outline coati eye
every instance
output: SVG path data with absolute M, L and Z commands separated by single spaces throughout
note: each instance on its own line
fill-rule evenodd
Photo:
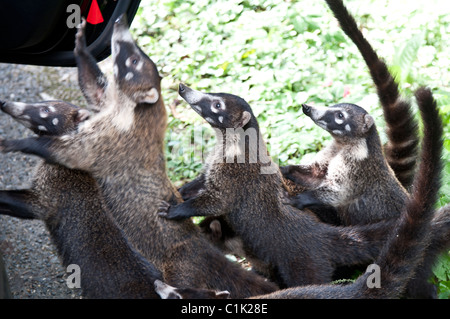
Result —
M 342 113 L 338 113 L 338 118 L 340 119 L 344 118 L 344 115 Z
M 137 62 L 137 59 L 133 59 L 132 62 L 133 64 L 137 64 L 138 60 Z
M 216 109 L 220 109 L 221 108 L 221 104 L 218 102 L 217 101 L 214 105 L 214 106 Z
M 42 111 L 46 113 L 49 113 L 51 111 L 47 108 L 41 108 L 41 112 Z

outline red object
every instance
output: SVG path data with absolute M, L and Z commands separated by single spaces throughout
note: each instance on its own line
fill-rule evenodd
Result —
M 97 0 L 93 0 L 88 14 L 87 19 L 86 21 L 91 24 L 98 24 L 103 22 L 104 20 L 99 7 Z

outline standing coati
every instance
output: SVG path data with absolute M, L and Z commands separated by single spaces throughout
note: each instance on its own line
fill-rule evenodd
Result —
M 274 291 L 278 287 L 264 278 L 248 271 L 230 261 L 201 234 L 198 228 L 191 221 L 175 222 L 159 218 L 157 214 L 157 206 L 163 200 L 179 203 L 182 199 L 167 176 L 164 155 L 164 136 L 167 123 L 166 110 L 161 96 L 160 77 L 155 64 L 135 43 L 127 27 L 126 20 L 123 16 L 115 24 L 111 43 L 114 75 L 112 82 L 101 83 L 99 90 L 95 85 L 99 81 L 94 81 L 84 89 L 84 94 L 92 96 L 101 95 L 102 105 L 99 112 L 79 125 L 78 130 L 59 137 L 51 136 L 43 136 L 13 141 L 3 141 L 0 147 L 7 151 L 21 151 L 41 156 L 49 162 L 58 163 L 72 169 L 78 169 L 90 172 L 97 181 L 112 215 L 132 245 L 162 272 L 164 282 L 179 287 L 207 288 L 217 290 L 227 290 L 235 299 Z
M 298 165 L 298 170 L 306 171 L 316 169 L 326 172 L 324 176 L 316 177 L 316 181 L 307 178 L 305 186 L 310 189 L 297 195 L 290 202 L 299 209 L 310 206 L 327 204 L 336 208 L 345 225 L 365 224 L 369 222 L 374 222 L 393 217 L 398 217 L 403 209 L 408 193 L 398 181 L 383 154 L 381 143 L 374 120 L 364 109 L 356 105 L 343 103 L 326 108 L 309 106 L 303 103 L 303 112 L 313 120 L 315 124 L 329 132 L 333 137 L 332 143 L 319 152 L 314 163 L 310 165 Z M 302 180 L 296 178 L 295 183 L 302 184 Z
M 246 249 L 252 252 L 254 256 L 274 269 L 281 280 L 280 284 L 288 287 L 309 284 L 330 282 L 333 271 L 337 265 L 347 265 L 363 263 L 375 260 L 385 240 L 388 223 L 383 223 L 352 227 L 336 227 L 319 222 L 315 216 L 283 204 L 283 180 L 277 166 L 271 161 L 259 131 L 258 123 L 250 107 L 242 98 L 229 94 L 209 94 L 198 92 L 180 83 L 179 93 L 190 105 L 216 129 L 218 139 L 213 156 L 207 160 L 207 170 L 205 174 L 205 189 L 196 196 L 178 205 L 162 203 L 159 210 L 162 217 L 173 219 L 181 219 L 192 216 L 214 216 L 223 215 L 236 234 L 241 237 Z M 245 143 L 247 134 L 250 143 Z
M 384 148 L 385 154 L 387 161 L 402 185 L 408 190 L 414 177 L 417 155 L 417 146 L 419 142 L 418 126 L 412 110 L 411 102 L 401 97 L 398 87 L 385 62 L 379 58 L 377 54 L 365 37 L 364 37 L 355 20 L 345 7 L 342 0 L 325 0 L 339 22 L 342 29 L 345 33 L 356 45 L 367 65 L 377 90 L 387 128 L 388 143 Z
M 434 205 L 438 197 L 442 166 L 441 156 L 443 145 L 442 136 L 443 132 L 438 110 L 430 90 L 422 88 L 416 91 L 416 96 L 423 120 L 424 126 L 424 136 L 422 146 L 421 159 L 418 171 L 415 177 L 410 198 L 408 199 L 396 226 L 390 235 L 385 246 L 375 264 L 379 266 L 380 282 L 380 288 L 369 287 L 368 281 L 373 271 L 368 271 L 357 279 L 354 283 L 346 285 L 329 285 L 298 287 L 281 290 L 268 295 L 255 297 L 256 298 L 298 298 L 302 299 L 311 298 L 339 298 L 343 299 L 356 298 L 399 298 L 402 294 L 406 285 L 414 275 L 414 272 L 424 256 L 424 252 L 430 241 L 430 222 L 433 217 Z
M 96 182 L 88 173 L 77 170 L 72 170 L 59 165 L 42 163 L 38 167 L 30 189 L 0 191 L 0 213 L 21 218 L 42 220 L 49 231 L 64 267 L 74 264 L 80 267 L 80 278 L 83 298 L 158 298 L 153 286 L 156 279 L 162 280 L 161 273 L 139 253 L 132 248 L 122 232 L 115 223 L 102 197 Z M 19 102 L 0 102 L 2 110 L 36 133 L 43 135 L 61 135 L 76 129 L 86 114 L 84 110 L 62 101 L 51 101 L 28 104 Z

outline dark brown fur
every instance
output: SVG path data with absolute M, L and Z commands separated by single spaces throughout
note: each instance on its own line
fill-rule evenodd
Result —
M 123 19 L 116 22 L 111 45 L 114 68 L 114 80 L 101 90 L 103 105 L 99 113 L 80 125 L 78 132 L 59 137 L 42 137 L 2 143 L 6 151 L 21 151 L 38 155 L 53 163 L 58 163 L 73 169 L 79 169 L 90 172 L 98 182 L 112 215 L 134 247 L 158 268 L 162 271 L 164 281 L 174 286 L 228 290 L 234 298 L 240 298 L 276 290 L 277 286 L 229 261 L 203 237 L 198 228 L 189 221 L 177 222 L 163 220 L 157 217 L 157 205 L 163 200 L 174 202 L 181 202 L 181 197 L 167 177 L 164 155 L 164 136 L 167 123 L 167 116 L 163 100 L 161 96 L 160 77 L 155 65 L 137 46 L 132 39 Z M 133 75 L 130 79 L 127 75 L 130 71 Z
M 367 281 L 371 273 L 369 272 L 359 277 L 354 283 L 346 285 L 326 285 L 291 288 L 255 298 L 297 298 L 301 299 L 312 298 L 332 298 L 336 299 L 363 298 L 399 298 L 403 293 L 407 284 L 414 275 L 415 270 L 422 260 L 426 248 L 430 240 L 430 224 L 434 211 L 433 206 L 438 197 L 438 193 L 441 183 L 440 179 L 442 166 L 441 158 L 442 148 L 442 125 L 436 105 L 430 90 L 426 89 L 420 89 L 415 93 L 424 121 L 424 140 L 422 146 L 421 159 L 417 175 L 414 180 L 411 198 L 407 200 L 406 206 L 394 230 L 389 237 L 388 241 L 376 262 L 381 271 L 381 288 L 371 288 L 367 287 Z
M 383 223 L 365 226 L 339 228 L 322 223 L 312 214 L 300 211 L 283 204 L 284 183 L 278 168 L 270 159 L 259 132 L 259 127 L 250 107 L 243 99 L 229 94 L 209 94 L 198 92 L 180 84 L 180 94 L 196 110 L 211 123 L 218 133 L 215 154 L 207 163 L 205 189 L 196 196 L 178 205 L 169 207 L 163 203 L 160 209 L 161 215 L 168 218 L 180 219 L 195 215 L 204 216 L 213 216 L 224 215 L 227 222 L 242 240 L 247 250 L 260 260 L 274 269 L 281 280 L 281 285 L 290 286 L 329 282 L 336 265 L 356 264 L 374 260 L 378 254 L 385 239 L 387 224 Z M 228 127 L 242 128 L 248 132 L 254 130 L 258 140 L 247 145 L 239 143 L 239 148 L 227 147 L 227 143 L 237 137 L 225 132 Z M 223 111 L 213 111 L 215 101 L 222 101 L 225 106 Z M 259 158 L 254 162 L 250 162 L 251 150 L 259 150 Z M 227 161 L 240 154 L 245 154 L 243 161 Z M 267 174 L 263 174 L 262 169 L 273 169 Z M 245 138 L 241 134 L 240 141 Z
M 20 218 L 37 219 L 44 221 L 64 266 L 75 264 L 80 267 L 82 295 L 86 298 L 159 298 L 153 287 L 154 281 L 162 278 L 161 273 L 139 253 L 132 248 L 122 232 L 114 221 L 105 203 L 95 180 L 88 173 L 77 170 L 71 170 L 59 165 L 41 163 L 36 170 L 31 189 L 23 190 L 0 191 L 0 213 Z M 70 104 L 59 101 L 53 104 L 52 117 L 62 119 L 57 126 L 52 126 L 55 130 L 39 130 L 37 126 L 42 125 L 40 116 L 35 112 L 28 112 L 26 127 L 42 134 L 62 135 L 76 129 L 79 122 L 77 114 L 79 109 Z M 3 110 L 24 124 L 25 120 L 20 112 L 15 112 L 14 103 L 8 103 Z

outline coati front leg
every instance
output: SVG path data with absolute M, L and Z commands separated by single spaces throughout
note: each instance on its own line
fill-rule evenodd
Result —
M 279 168 L 284 177 L 303 187 L 308 188 L 312 188 L 316 186 L 321 183 L 327 172 L 327 166 L 321 165 L 315 163 L 311 165 L 289 165 Z
M 184 219 L 195 216 L 216 216 L 220 215 L 224 212 L 221 207 L 221 201 L 215 196 L 208 192 L 204 192 L 197 196 L 191 198 L 184 202 L 174 206 L 164 201 L 162 201 L 158 211 L 159 216 L 169 219 L 177 220 Z
M 18 218 L 25 219 L 36 219 L 36 215 L 33 211 L 31 202 L 38 202 L 36 196 L 31 190 L 25 189 L 23 190 L 6 190 L 0 191 L 0 215 L 7 215 Z
M 74 54 L 78 69 L 78 80 L 80 88 L 90 107 L 95 111 L 99 111 L 101 107 L 100 107 L 104 98 L 105 91 L 107 84 L 107 79 L 98 66 L 94 57 L 90 53 L 87 48 L 85 32 L 86 24 L 86 20 L 83 18 L 76 34 Z
M 82 139 L 77 138 L 72 135 L 65 135 L 61 137 L 53 136 L 45 136 L 33 137 L 15 140 L 0 140 L 0 151 L 4 153 L 13 152 L 21 152 L 27 154 L 39 156 L 48 163 L 53 164 L 59 164 L 71 169 L 77 169 L 89 171 L 93 163 L 93 159 L 91 149 L 87 146 L 92 144 L 83 142 Z
M 204 173 L 202 173 L 195 179 L 185 184 L 181 187 L 178 190 L 180 194 L 185 201 L 193 197 L 198 195 L 201 190 L 205 188 L 205 182 L 206 178 Z

